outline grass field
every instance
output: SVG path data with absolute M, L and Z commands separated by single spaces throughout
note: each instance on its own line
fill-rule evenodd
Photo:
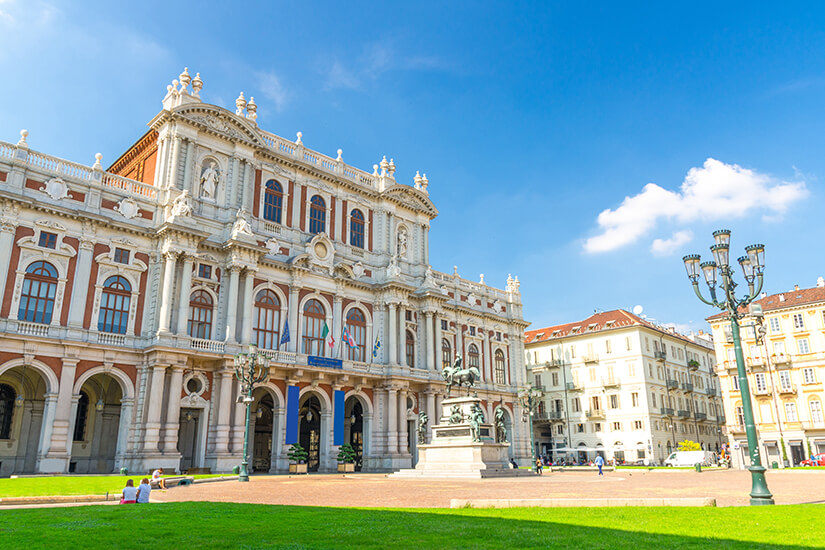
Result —
M 441 548 L 609 548 L 638 550 L 644 548 L 685 549 L 689 548 L 762 549 L 796 549 L 825 547 L 825 530 L 821 529 L 824 507 L 817 505 L 711 508 L 531 508 L 492 510 L 468 509 L 370 509 L 324 508 L 214 503 L 173 503 L 165 504 L 99 506 L 1 511 L 0 516 L 0 548 L 156 548 L 405 548 L 428 549 Z
M 101 495 L 107 493 L 120 493 L 125 484 L 127 479 L 133 479 L 136 487 L 140 480 L 148 476 L 127 476 L 113 475 L 111 476 L 66 476 L 19 478 L 12 479 L 6 478 L 0 479 L 0 498 L 32 496 L 83 495 Z M 196 479 L 200 478 L 221 477 L 217 475 L 194 475 Z

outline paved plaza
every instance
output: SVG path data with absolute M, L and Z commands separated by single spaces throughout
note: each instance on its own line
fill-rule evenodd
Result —
M 475 480 L 409 479 L 391 479 L 382 474 L 316 474 L 304 476 L 253 476 L 248 484 L 233 481 L 201 484 L 151 493 L 153 501 L 201 501 L 257 503 L 312 506 L 359 507 L 449 507 L 451 499 L 534 498 L 644 498 L 715 497 L 718 506 L 747 505 L 750 486 L 750 473 L 746 471 L 731 470 L 696 473 L 692 471 L 642 471 L 621 470 L 617 472 L 607 472 L 602 479 L 594 472 L 547 472 L 541 477 Z M 769 472 L 768 483 L 778 505 L 825 501 L 825 472 L 804 471 Z

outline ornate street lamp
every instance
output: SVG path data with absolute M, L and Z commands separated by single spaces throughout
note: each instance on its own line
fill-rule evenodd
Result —
M 540 399 L 543 395 L 542 391 L 529 385 L 526 389 L 519 390 L 518 394 L 521 404 L 524 409 L 522 417 L 522 422 L 529 422 L 529 429 L 531 450 L 532 462 L 531 467 L 535 465 L 536 459 L 536 453 L 533 429 L 533 416 L 539 407 Z
M 760 456 L 750 393 L 740 337 L 739 319 L 745 317 L 744 308 L 758 296 L 763 287 L 764 253 L 764 245 L 758 244 L 749 245 L 745 249 L 747 255 L 737 258 L 748 286 L 748 294 L 740 300 L 735 297 L 736 284 L 733 279 L 733 269 L 729 262 L 730 230 L 718 230 L 713 233 L 715 244 L 710 247 L 714 260 L 702 262 L 698 253 L 684 256 L 683 261 L 697 297 L 704 303 L 719 308 L 728 314 L 734 348 L 748 444 L 751 461 L 750 470 L 752 478 L 751 505 L 766 505 L 775 504 L 772 495 L 768 489 Z M 699 286 L 700 275 L 704 276 L 710 295 L 709 300 L 702 296 Z M 718 290 L 722 296 L 716 295 Z
M 250 351 L 246 353 L 240 353 L 234 358 L 235 370 L 235 375 L 241 384 L 241 399 L 245 406 L 245 426 L 243 452 L 243 458 L 238 481 L 249 482 L 248 467 L 248 447 L 250 420 L 250 407 L 254 400 L 252 396 L 255 385 L 265 381 L 269 376 L 269 358 L 258 352 L 256 346 L 250 346 Z

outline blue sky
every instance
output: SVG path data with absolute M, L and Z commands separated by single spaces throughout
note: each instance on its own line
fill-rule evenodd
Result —
M 695 251 L 707 256 L 713 228 L 732 228 L 735 251 L 756 240 L 767 245 L 766 291 L 773 292 L 811 286 L 825 271 L 820 250 L 823 206 L 825 91 L 825 5 L 787 3 L 692 3 L 662 7 L 615 2 L 406 3 L 402 6 L 357 2 L 140 3 L 0 0 L 0 139 L 16 142 L 20 128 L 28 128 L 31 148 L 90 164 L 99 151 L 109 163 L 145 131 L 145 125 L 159 110 L 166 86 L 186 66 L 204 79 L 203 99 L 230 107 L 241 90 L 257 99 L 260 127 L 291 139 L 301 130 L 305 145 L 330 155 L 342 148 L 345 161 L 368 170 L 385 155 L 395 158 L 398 181 L 411 183 L 416 170 L 428 173 L 430 195 L 442 214 L 432 224 L 430 251 L 433 267 L 448 272 L 457 264 L 460 275 L 502 287 L 509 272 L 520 277 L 526 317 L 535 327 L 582 319 L 594 310 L 643 305 L 649 317 L 698 330 L 712 311 L 697 301 L 684 275 L 681 255 Z

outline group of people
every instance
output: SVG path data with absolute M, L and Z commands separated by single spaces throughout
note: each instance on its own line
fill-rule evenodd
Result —
M 152 489 L 152 483 L 158 488 L 166 489 L 166 484 L 162 477 L 163 469 L 156 469 L 152 474 L 152 482 L 147 478 L 143 478 L 137 488 L 134 485 L 134 479 L 128 479 L 122 493 L 121 504 L 144 503 L 149 503 L 150 494 Z

